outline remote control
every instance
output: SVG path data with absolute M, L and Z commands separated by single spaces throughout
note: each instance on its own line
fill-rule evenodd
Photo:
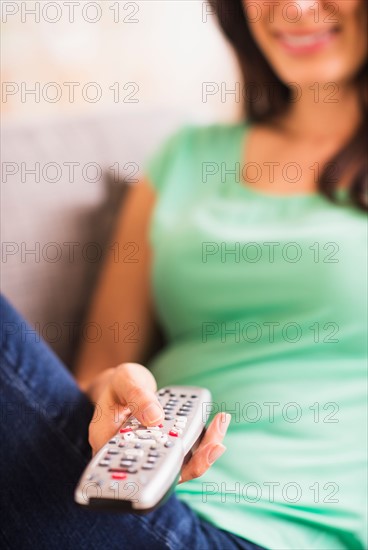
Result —
M 79 504 L 90 508 L 122 511 L 145 514 L 153 510 L 166 501 L 176 486 L 183 463 L 198 444 L 204 432 L 211 408 L 211 394 L 207 389 L 187 386 L 172 386 L 159 390 L 156 394 L 164 410 L 165 417 L 163 423 L 157 426 L 145 427 L 132 415 L 122 424 L 117 433 L 98 452 L 89 463 L 82 476 L 75 491 L 75 501 Z

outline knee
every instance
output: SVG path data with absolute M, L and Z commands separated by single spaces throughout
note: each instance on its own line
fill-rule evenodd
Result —
M 28 324 L 2 294 L 0 294 L 0 348 L 3 352 L 6 349 L 16 349 L 24 342 L 24 335 L 28 335 L 32 340 L 38 335 Z

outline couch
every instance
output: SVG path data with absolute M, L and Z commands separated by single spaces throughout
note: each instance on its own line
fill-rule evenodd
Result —
M 94 117 L 67 117 L 42 120 L 5 122 L 2 131 L 1 273 L 1 289 L 5 295 L 55 351 L 68 367 L 72 368 L 81 327 L 103 259 L 103 254 L 111 234 L 116 216 L 126 193 L 143 172 L 145 160 L 171 132 L 188 120 L 184 112 L 138 112 L 132 115 L 111 113 Z M 30 337 L 24 325 L 24 338 Z

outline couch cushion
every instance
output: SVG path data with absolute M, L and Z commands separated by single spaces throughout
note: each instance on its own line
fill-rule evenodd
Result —
M 115 218 L 126 186 L 121 183 L 124 178 L 131 183 L 139 177 L 145 159 L 167 135 L 183 122 L 185 116 L 178 113 L 160 113 L 117 116 L 113 114 L 94 118 L 66 119 L 24 124 L 20 123 L 9 124 L 3 128 L 2 197 L 1 233 L 2 237 L 2 290 L 15 306 L 49 343 L 56 352 L 68 365 L 72 363 L 80 327 Z

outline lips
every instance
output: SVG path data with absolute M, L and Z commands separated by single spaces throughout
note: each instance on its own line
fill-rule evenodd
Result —
M 334 28 L 330 28 L 317 31 L 288 33 L 290 32 L 280 32 L 276 34 L 276 38 L 284 49 L 291 53 L 297 54 L 302 53 L 311 53 L 320 50 L 332 41 L 340 29 Z

